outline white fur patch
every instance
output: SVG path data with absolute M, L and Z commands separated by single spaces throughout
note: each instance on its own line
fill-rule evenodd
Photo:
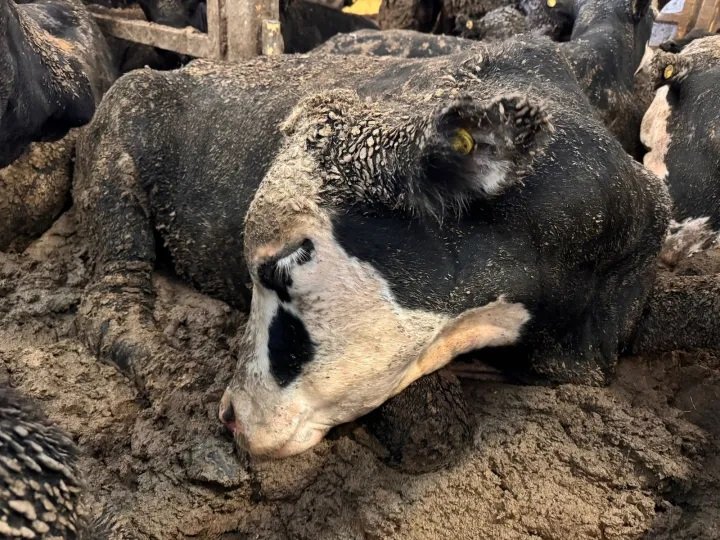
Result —
M 645 166 L 662 179 L 666 179 L 668 175 L 666 160 L 668 150 L 671 140 L 671 136 L 668 131 L 668 123 L 671 111 L 667 97 L 669 86 L 662 86 L 658 90 L 654 99 L 642 121 L 640 135 L 642 143 L 649 149 L 643 160 Z
M 481 178 L 482 191 L 489 196 L 494 196 L 504 191 L 510 182 L 508 178 L 508 172 L 511 166 L 508 161 L 490 161 L 489 163 L 485 163 L 487 171 Z
M 720 232 L 711 229 L 708 223 L 709 217 L 702 217 L 698 218 L 689 218 L 681 222 L 671 221 L 660 255 L 661 262 L 670 267 L 676 266 L 680 261 L 720 243 Z
M 522 305 L 500 301 L 464 312 L 456 317 L 401 306 L 393 295 L 389 284 L 373 265 L 349 255 L 334 237 L 330 227 L 296 232 L 298 238 L 311 238 L 315 247 L 311 261 L 299 266 L 294 264 L 302 254 L 302 249 L 282 259 L 282 269 L 293 281 L 289 290 L 292 300 L 282 306 L 302 321 L 316 347 L 313 361 L 303 365 L 301 376 L 281 388 L 271 374 L 268 350 L 269 327 L 279 305 L 277 295 L 256 282 L 244 340 L 245 352 L 238 367 L 238 373 L 225 398 L 232 401 L 237 425 L 242 427 L 242 442 L 251 453 L 280 456 L 300 452 L 315 444 L 330 427 L 352 420 L 374 409 L 417 378 L 442 367 L 460 353 L 488 346 L 516 343 L 529 314 Z

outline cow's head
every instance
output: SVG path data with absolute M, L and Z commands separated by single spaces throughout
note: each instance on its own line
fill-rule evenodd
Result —
M 350 255 L 338 240 L 334 228 L 335 219 L 352 210 L 372 220 L 375 215 L 392 215 L 398 224 L 389 234 L 408 235 L 406 243 L 422 241 L 409 235 L 409 222 L 420 228 L 458 218 L 463 209 L 475 199 L 495 197 L 521 181 L 537 152 L 542 151 L 551 129 L 543 109 L 519 97 L 479 103 L 470 99 L 454 99 L 441 106 L 425 106 L 428 112 L 402 113 L 383 104 L 368 104 L 349 92 L 338 91 L 312 98 L 298 105 L 282 128 L 286 137 L 282 148 L 258 190 L 246 217 L 245 256 L 254 283 L 251 310 L 235 376 L 221 401 L 220 416 L 250 453 L 279 457 L 300 452 L 316 444 L 330 428 L 367 413 L 423 375 L 439 369 L 457 355 L 484 347 L 516 343 L 529 316 L 523 306 L 502 300 L 457 313 L 411 308 L 398 302 L 382 270 Z M 437 285 L 423 275 L 408 276 L 429 293 Z M 431 266 L 438 255 L 430 245 L 423 255 Z M 377 249 L 389 249 L 379 240 Z
M 645 166 L 668 182 L 678 215 L 682 217 L 716 216 L 720 221 L 720 147 L 720 111 L 717 105 L 720 101 L 720 35 L 695 40 L 685 46 L 679 54 L 658 50 L 647 67 L 657 89 L 655 97 L 644 117 L 641 129 L 641 141 L 649 149 L 644 158 Z M 695 213 L 701 209 L 705 209 L 701 214 Z

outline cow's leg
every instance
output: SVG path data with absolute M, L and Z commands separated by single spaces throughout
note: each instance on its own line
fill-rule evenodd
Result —
M 474 416 L 470 413 L 459 382 L 452 374 L 441 370 L 420 378 L 398 395 L 390 399 L 363 419 L 364 426 L 387 448 L 389 464 L 411 473 L 425 473 L 442 468 L 452 463 L 471 445 L 474 433 Z
M 114 364 L 122 371 L 136 380 L 140 386 L 144 386 L 163 355 L 168 353 L 168 347 L 155 327 L 152 314 L 154 299 L 151 277 L 155 260 L 155 243 L 146 193 L 140 187 L 135 164 L 129 154 L 112 151 L 105 154 L 101 152 L 91 160 L 85 171 L 81 164 L 75 191 L 75 202 L 78 207 L 81 226 L 88 240 L 95 263 L 94 278 L 85 290 L 77 317 L 77 329 L 82 340 L 100 359 Z
M 633 345 L 632 352 L 637 354 L 641 353 L 701 348 L 720 349 L 720 275 L 681 276 L 669 274 L 658 276 L 653 290 L 650 295 L 641 319 Z

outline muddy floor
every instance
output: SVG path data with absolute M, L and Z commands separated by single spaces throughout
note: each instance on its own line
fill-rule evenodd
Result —
M 241 315 L 162 276 L 156 276 L 159 295 L 155 314 L 159 327 L 185 354 L 167 368 L 173 384 L 143 396 L 112 367 L 98 362 L 75 340 L 74 317 L 88 273 L 85 250 L 71 214 L 65 214 L 50 232 L 21 255 L 0 254 L 0 379 L 38 398 L 50 417 L 71 434 L 82 450 L 93 512 L 110 512 L 117 522 L 115 537 L 151 539 L 340 538 L 444 538 L 541 539 L 720 538 L 720 356 L 705 351 L 668 353 L 651 358 L 624 358 L 616 381 L 609 389 L 567 385 L 553 388 L 466 381 L 463 388 L 478 420 L 473 447 L 465 457 L 441 472 L 410 476 L 384 464 L 372 439 L 360 428 L 345 428 L 302 456 L 275 462 L 251 462 L 236 450 L 216 419 L 217 402 L 232 370 L 231 339 L 244 320 Z M 713 253 L 685 272 L 719 271 L 720 253 Z

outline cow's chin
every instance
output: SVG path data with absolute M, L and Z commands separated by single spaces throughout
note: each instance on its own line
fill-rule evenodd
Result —
M 330 429 L 326 427 L 308 424 L 300 424 L 290 437 L 278 441 L 275 433 L 272 437 L 266 437 L 260 434 L 258 434 L 250 439 L 244 440 L 240 437 L 236 437 L 236 443 L 254 457 L 273 459 L 280 459 L 296 455 L 304 452 L 310 449 L 319 443 L 325 436 Z

